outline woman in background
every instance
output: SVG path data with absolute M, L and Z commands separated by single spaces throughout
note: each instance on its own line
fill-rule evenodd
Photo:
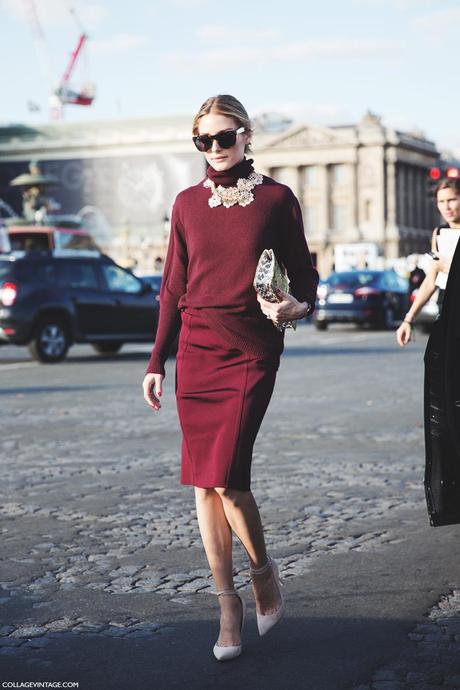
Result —
M 439 183 L 436 190 L 437 207 L 447 224 L 433 231 L 433 261 L 427 276 L 423 282 L 415 301 L 397 332 L 398 343 L 403 346 L 410 341 L 412 320 L 436 289 L 440 290 L 440 315 L 433 327 L 425 353 L 425 399 L 424 403 L 426 460 L 425 469 L 425 491 L 430 522 L 433 526 L 460 523 L 460 290 L 460 179 L 447 179 Z
M 437 208 L 445 221 L 445 225 L 434 229 L 432 237 L 432 262 L 427 274 L 418 291 L 416 298 L 396 333 L 396 337 L 399 345 L 406 346 L 410 340 L 415 316 L 429 300 L 436 290 L 439 289 L 438 302 L 441 308 L 451 263 L 460 235 L 460 178 L 442 180 L 437 186 L 435 191 Z

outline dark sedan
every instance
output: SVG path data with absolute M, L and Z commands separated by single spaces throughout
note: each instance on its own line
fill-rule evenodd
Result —
M 72 343 L 90 342 L 96 351 L 102 354 L 117 353 L 125 342 L 153 342 L 156 332 L 159 310 L 159 306 L 151 286 L 103 255 L 83 256 L 76 251 L 65 258 L 49 250 L 41 252 L 18 252 L 0 256 L 0 342 L 29 346 L 33 357 L 39 361 L 50 363 L 62 361 Z
M 321 284 L 318 290 L 317 307 L 315 325 L 318 330 L 325 330 L 330 323 L 353 323 L 361 325 L 368 324 L 374 327 L 379 327 L 388 329 L 392 328 L 403 319 L 408 307 L 408 286 L 407 281 L 399 276 L 392 270 L 357 270 L 345 272 L 334 272 Z

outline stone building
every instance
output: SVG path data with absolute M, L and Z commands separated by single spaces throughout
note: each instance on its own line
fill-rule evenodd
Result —
M 307 237 L 321 274 L 329 272 L 334 262 L 334 246 L 344 243 L 375 243 L 382 256 L 389 259 L 427 250 L 432 228 L 436 224 L 437 215 L 428 187 L 428 169 L 438 161 L 439 153 L 434 144 L 419 134 L 400 132 L 383 126 L 379 117 L 368 112 L 358 125 L 325 128 L 321 127 L 299 126 L 272 139 L 256 150 L 257 167 L 292 188 L 301 203 Z
M 55 175 L 60 181 L 60 185 L 50 189 L 51 196 L 60 208 L 59 213 L 81 214 L 90 226 L 100 246 L 121 263 L 151 272 L 157 258 L 165 255 L 169 233 L 169 216 L 175 196 L 179 190 L 197 182 L 204 174 L 205 168 L 202 158 L 196 151 L 190 139 L 190 117 L 169 118 L 87 123 L 88 124 L 63 123 L 33 127 L 20 126 L 0 128 L 0 198 L 8 202 L 18 213 L 21 207 L 20 190 L 9 187 L 9 181 L 17 175 L 26 171 L 30 159 L 39 159 L 43 173 Z
M 0 198 L 20 209 L 19 193 L 7 185 L 12 178 L 25 171 L 30 160 L 39 159 L 45 172 L 59 177 L 61 184 L 51 191 L 65 213 L 82 213 L 92 221 L 97 238 L 116 259 L 148 271 L 158 256 L 163 256 L 167 245 L 170 209 L 177 191 L 202 179 L 205 169 L 203 158 L 193 148 L 190 131 L 191 117 L 170 117 L 83 124 L 63 123 L 33 127 L 17 126 L 0 128 Z M 431 230 L 437 219 L 433 202 L 428 193 L 428 170 L 440 157 L 435 145 L 420 134 L 401 132 L 385 127 L 378 116 L 369 113 L 356 125 L 331 127 L 296 126 L 278 134 L 256 133 L 252 146 L 255 168 L 291 186 L 301 203 L 308 240 L 322 275 L 328 274 L 334 263 L 334 247 L 344 243 L 373 243 L 381 255 L 389 259 L 427 250 Z

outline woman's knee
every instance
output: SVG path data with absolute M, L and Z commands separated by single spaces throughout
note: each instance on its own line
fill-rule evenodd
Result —
M 214 488 L 207 488 L 195 487 L 195 496 L 197 501 L 203 501 L 215 499 L 216 495 Z
M 225 487 L 216 487 L 215 492 L 219 494 L 219 495 L 223 501 L 231 504 L 235 507 L 240 507 L 244 500 L 244 496 L 248 492 L 243 492 L 238 490 Z

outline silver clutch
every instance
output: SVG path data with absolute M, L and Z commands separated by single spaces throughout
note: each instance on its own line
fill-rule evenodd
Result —
M 280 265 L 276 258 L 274 251 L 271 249 L 265 249 L 260 256 L 256 270 L 253 285 L 258 294 L 264 299 L 270 302 L 279 302 L 276 292 L 277 288 L 289 294 L 289 279 L 286 272 Z M 297 325 L 297 321 L 286 321 L 279 324 L 273 324 L 277 329 L 282 331 L 286 328 L 291 328 L 295 329 Z

